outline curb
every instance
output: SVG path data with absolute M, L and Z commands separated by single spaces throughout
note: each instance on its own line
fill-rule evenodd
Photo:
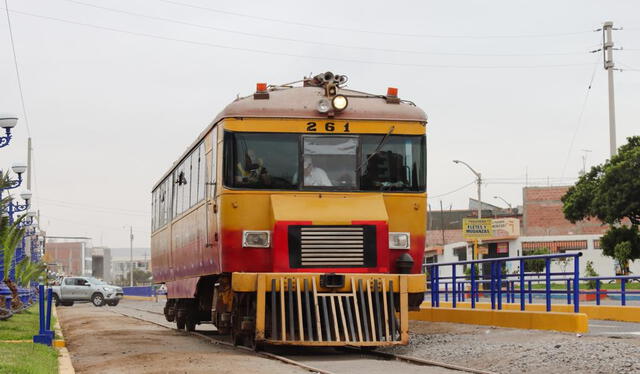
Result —
M 580 313 L 586 314 L 589 319 L 609 320 L 627 322 L 640 322 L 640 306 L 601 305 L 584 305 L 580 304 Z M 552 312 L 569 313 L 574 313 L 574 305 L 553 305 L 552 303 L 551 308 Z M 538 312 L 546 312 L 546 304 L 525 304 L 525 311 Z M 519 303 L 502 303 L 502 310 L 520 311 L 520 304 Z M 491 304 L 487 302 L 476 302 L 476 309 L 484 310 L 491 309 Z M 457 308 L 467 309 L 471 309 L 471 303 L 466 301 L 464 302 L 457 302 Z M 441 307 L 452 308 L 452 301 L 440 301 Z M 431 303 L 427 301 L 421 304 L 421 308 L 430 307 Z
M 56 319 L 56 322 L 54 326 L 55 333 L 60 336 L 60 339 L 55 339 L 53 342 L 53 346 L 57 349 L 59 353 L 58 358 L 58 374 L 75 374 L 75 370 L 72 364 L 69 351 L 66 347 L 66 345 L 55 306 L 52 307 L 53 313 Z
M 441 307 L 437 308 L 433 308 L 429 306 L 421 306 L 419 311 L 412 312 L 408 313 L 411 320 L 415 320 L 437 322 L 447 322 L 505 327 L 523 329 L 552 330 L 566 332 L 584 333 L 588 331 L 588 319 L 586 314 L 582 313 L 570 313 L 527 311 L 498 310 L 484 309 L 466 309 Z

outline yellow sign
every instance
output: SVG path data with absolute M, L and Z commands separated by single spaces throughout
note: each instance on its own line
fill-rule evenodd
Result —
M 472 219 L 464 218 L 462 227 L 463 231 L 463 237 L 469 239 L 480 239 L 491 238 L 493 235 L 492 219 Z

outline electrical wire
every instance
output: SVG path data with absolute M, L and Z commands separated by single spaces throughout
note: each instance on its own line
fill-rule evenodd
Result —
M 58 200 L 49 199 L 41 198 L 42 202 L 52 205 L 71 208 L 79 208 L 96 211 L 110 213 L 120 213 L 130 215 L 139 215 L 150 216 L 150 212 L 143 211 L 137 210 L 121 209 L 117 209 L 102 207 L 91 205 Z
M 564 177 L 569 160 L 572 152 L 576 137 L 580 129 L 582 122 L 583 117 L 585 112 L 588 100 L 594 80 L 597 68 L 599 64 L 599 56 L 596 55 L 596 63 L 594 63 L 594 67 L 591 76 L 583 101 L 582 106 L 574 132 L 572 136 L 570 144 L 564 164 L 562 170 L 561 177 Z
M 592 33 L 592 30 L 558 33 L 534 34 L 506 35 L 490 35 L 486 36 L 470 35 L 449 35 L 427 34 L 419 34 L 397 33 L 385 31 L 373 30 L 366 30 L 343 27 L 323 25 L 304 22 L 299 22 L 253 15 L 236 12 L 228 11 L 170 0 L 158 0 L 158 1 L 178 6 L 201 10 L 220 14 L 246 18 L 270 22 L 320 29 L 324 31 L 329 30 L 344 31 L 369 34 L 402 37 L 425 38 L 454 39 L 499 39 L 522 38 L 542 38 L 581 35 L 583 34 Z
M 61 0 L 71 3 L 83 6 L 152 20 L 166 22 L 193 27 L 240 35 L 280 41 L 291 42 L 348 49 L 355 49 L 371 51 L 425 55 L 458 56 L 481 57 L 516 57 L 549 56 L 585 55 L 588 52 L 580 51 L 573 52 L 541 53 L 514 53 L 516 54 L 502 53 L 491 54 L 481 53 L 449 52 L 429 51 L 421 51 L 401 49 L 394 49 L 348 45 L 283 37 L 274 36 L 248 32 L 194 23 L 162 17 L 153 16 L 145 14 L 119 9 L 90 4 L 75 0 Z
M 15 44 L 11 21 L 9 12 L 8 0 L 4 0 L 8 26 L 11 47 L 12 51 L 16 74 L 17 81 L 23 114 L 28 136 L 31 137 L 31 135 L 27 112 L 24 97 L 22 83 L 19 71 L 19 66 L 15 49 Z
M 156 39 L 177 42 L 194 45 L 211 47 L 215 48 L 262 54 L 318 60 L 324 60 L 355 63 L 362 64 L 422 68 L 455 69 L 533 69 L 556 68 L 574 67 L 590 65 L 589 63 L 554 64 L 540 65 L 462 65 L 436 64 L 397 63 L 369 60 L 307 55 L 250 48 L 230 46 L 226 45 L 169 37 L 146 33 L 130 31 L 106 26 L 102 26 L 89 23 L 78 22 L 49 16 L 45 16 L 27 12 L 12 10 L 11 8 L 10 12 L 36 18 L 44 19 L 108 31 Z
M 461 190 L 477 182 L 474 180 L 456 189 L 442 194 L 434 195 L 428 195 L 429 198 L 436 198 L 441 197 L 452 194 Z

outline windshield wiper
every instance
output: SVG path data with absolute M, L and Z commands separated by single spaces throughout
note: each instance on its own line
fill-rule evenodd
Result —
M 388 131 L 381 140 L 372 154 L 368 156 L 366 160 L 356 169 L 356 173 L 358 173 L 361 169 L 367 165 L 370 159 L 378 153 L 379 153 L 382 148 L 386 142 L 390 134 L 394 131 L 395 127 L 395 126 L 392 125 L 389 129 Z

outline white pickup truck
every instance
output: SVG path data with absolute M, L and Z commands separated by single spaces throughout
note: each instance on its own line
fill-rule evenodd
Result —
M 123 291 L 121 287 L 110 285 L 100 280 L 90 277 L 66 277 L 61 279 L 59 286 L 52 286 L 53 298 L 56 306 L 72 306 L 75 302 L 90 301 L 97 307 L 105 305 L 114 306 L 118 305 L 119 301 L 123 296 Z

